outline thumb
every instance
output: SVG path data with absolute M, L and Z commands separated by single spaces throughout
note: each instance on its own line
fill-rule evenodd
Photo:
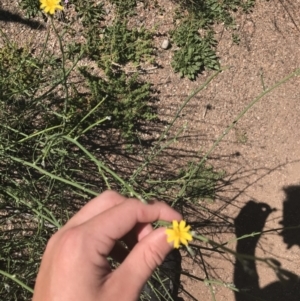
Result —
M 116 269 L 112 278 L 114 278 L 113 282 L 120 284 L 120 288 L 123 293 L 123 300 L 137 300 L 142 289 L 147 281 L 158 266 L 162 264 L 165 258 L 172 249 L 172 246 L 167 241 L 165 232 L 166 228 L 160 228 L 153 231 L 136 244 L 132 251 L 129 254 L 119 268 Z M 124 294 L 126 294 L 126 299 L 124 295 Z

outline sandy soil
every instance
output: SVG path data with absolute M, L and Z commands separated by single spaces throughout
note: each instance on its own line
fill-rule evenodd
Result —
M 219 214 L 233 222 L 246 203 L 250 200 L 267 203 L 270 207 L 278 209 L 271 213 L 266 221 L 264 230 L 283 227 L 278 223 L 284 219 L 285 225 L 290 224 L 293 218 L 299 217 L 300 213 L 296 204 L 290 212 L 283 212 L 283 201 L 300 203 L 300 107 L 299 78 L 294 78 L 259 101 L 242 119 L 220 144 L 211 157 L 211 164 L 227 171 L 229 186 L 221 189 L 217 203 L 212 208 L 218 207 Z M 182 124 L 185 120 L 189 124 L 184 136 L 176 146 L 180 149 L 188 150 L 195 152 L 205 145 L 207 150 L 216 139 L 243 109 L 259 94 L 300 66 L 300 14 L 300 1 L 258 1 L 253 13 L 238 19 L 241 42 L 239 46 L 233 45 L 229 33 L 220 28 L 218 49 L 223 66 L 230 67 L 216 78 L 204 92 L 195 97 L 183 113 Z M 263 234 L 255 251 L 257 256 L 278 258 L 284 268 L 300 276 L 300 261 L 299 238 L 283 238 L 278 231 Z M 213 279 L 220 279 L 226 283 L 233 283 L 234 259 L 230 256 L 208 254 L 205 260 L 207 268 Z M 182 82 L 177 84 L 171 100 L 164 110 L 168 110 L 179 105 L 191 88 L 203 81 L 200 77 L 198 83 L 188 84 L 186 90 Z M 198 300 L 213 300 L 207 287 L 198 283 L 191 283 L 186 280 L 185 288 Z M 259 285 L 262 288 L 278 279 L 273 271 L 262 264 L 258 264 Z M 216 300 L 235 300 L 233 292 L 221 285 L 213 284 Z M 206 278 L 201 264 L 190 264 L 188 270 L 195 276 Z M 213 238 L 223 242 L 234 237 L 234 227 L 226 234 L 214 233 Z M 283 300 L 280 296 L 270 296 L 266 300 Z M 208 104 L 213 108 L 204 115 L 205 108 Z M 258 216 L 252 216 L 253 225 L 257 222 Z M 235 249 L 235 244 L 229 244 L 230 248 Z M 294 186 L 294 192 L 290 193 L 291 186 Z M 185 295 L 184 300 L 193 300 Z M 299 237 L 299 231 L 293 235 Z M 289 188 L 288 194 L 283 190 Z M 285 300 L 290 300 L 287 295 Z M 288 244 L 291 248 L 287 249 Z
M 285 225 L 295 225 L 291 222 L 300 218 L 299 201 L 300 203 L 300 93 L 299 89 L 300 77 L 295 77 L 264 97 L 252 108 L 243 117 L 209 157 L 209 162 L 218 169 L 226 171 L 226 185 L 219 189 L 216 202 L 208 207 L 218 213 L 218 222 L 222 217 L 226 222 L 226 228 L 215 228 L 213 233 L 204 228 L 200 233 L 209 233 L 214 240 L 225 242 L 235 237 L 237 229 L 237 217 L 247 202 L 251 200 L 268 204 L 273 210 L 262 225 L 264 230 L 282 228 L 280 221 L 284 220 Z M 196 158 L 199 150 L 207 150 L 242 110 L 257 96 L 300 66 L 300 0 L 276 0 L 270 1 L 258 0 L 253 14 L 236 16 L 241 40 L 239 45 L 232 43 L 231 34 L 221 26 L 217 26 L 218 52 L 222 65 L 229 67 L 212 81 L 206 89 L 193 98 L 181 114 L 181 118 L 175 124 L 174 132 L 186 125 L 184 133 L 172 147 L 174 170 L 185 164 L 187 159 Z M 180 78 L 172 72 L 170 64 L 173 49 L 163 50 L 158 47 L 158 63 L 163 67 L 148 73 L 144 77 L 154 83 L 159 90 L 160 107 L 159 112 L 161 118 L 170 121 L 186 97 L 204 81 L 211 73 L 204 73 L 194 82 Z M 300 276 L 300 237 L 295 231 L 293 237 L 280 235 L 281 230 L 266 232 L 259 240 L 256 249 L 256 256 L 277 258 L 283 268 Z M 208 277 L 225 282 L 230 286 L 234 281 L 234 256 L 202 250 L 203 259 L 197 254 L 197 260 L 185 259 L 183 265 L 184 271 L 201 278 Z M 185 300 L 213 300 L 208 286 L 198 281 L 193 281 L 182 276 L 183 289 L 189 292 L 190 296 L 183 291 L 180 296 Z M 257 264 L 260 289 L 277 280 L 277 275 L 263 264 Z M 249 300 L 236 298 L 230 288 L 215 283 L 212 287 L 217 301 Z M 158 46 L 166 36 L 167 29 L 171 26 L 170 14 L 161 17 L 159 30 L 161 34 L 156 41 Z M 244 221 L 258 225 L 259 215 L 254 215 Z M 15 30 L 16 23 L 5 23 L 7 32 Z M 150 12 L 148 16 L 141 16 L 141 20 L 150 24 L 153 17 Z M 28 35 L 35 30 L 21 24 L 18 29 L 27 30 Z M 163 1 L 169 12 L 174 8 L 174 3 Z M 275 296 L 270 295 L 266 300 L 283 300 Z M 293 203 L 291 211 L 287 205 L 283 211 L 284 201 L 289 204 Z M 233 250 L 237 247 L 234 241 L 227 246 Z M 204 261 L 207 271 L 207 276 L 203 268 Z M 184 152 L 185 160 L 181 159 Z
M 234 223 L 242 208 L 251 200 L 268 204 L 273 210 L 264 222 L 265 217 L 259 218 L 259 211 L 249 219 L 243 217 L 246 223 L 253 223 L 253 229 L 249 226 L 249 232 L 282 228 L 281 222 L 284 218 L 284 225 L 295 225 L 294 221 L 300 214 L 297 203 L 300 199 L 300 106 L 299 77 L 295 77 L 260 100 L 235 126 L 210 156 L 209 162 L 215 167 L 226 171 L 228 183 L 218 191 L 217 202 L 209 207 L 227 222 L 227 228 L 200 229 L 200 233 L 210 233 L 214 241 L 225 242 L 234 238 L 237 228 Z M 236 16 L 241 40 L 239 46 L 232 43 L 231 34 L 220 25 L 216 29 L 219 43 L 218 50 L 222 65 L 229 68 L 222 73 L 203 91 L 196 96 L 181 113 L 181 117 L 175 125 L 174 133 L 186 125 L 184 133 L 173 147 L 173 166 L 182 166 L 182 155 L 187 159 L 196 158 L 199 150 L 208 150 L 224 130 L 253 99 L 300 66 L 300 1 L 258 1 L 252 14 Z M 190 93 L 202 84 L 209 74 L 203 74 L 194 83 L 185 79 L 181 80 L 172 71 L 170 65 L 171 51 L 160 51 L 159 60 L 164 69 L 148 76 L 151 82 L 156 82 L 159 87 L 161 104 L 160 116 L 170 121 L 182 103 Z M 300 264 L 299 239 L 300 235 L 299 231 L 283 238 L 280 230 L 265 233 L 260 239 L 255 251 L 256 256 L 278 258 L 282 268 L 300 276 Z M 208 276 L 212 279 L 221 281 L 229 286 L 234 282 L 235 257 L 225 254 L 219 254 L 203 251 L 203 261 L 199 254 L 197 258 L 184 260 L 184 271 L 203 279 Z M 278 277 L 275 272 L 264 264 L 257 264 L 259 286 L 257 290 L 261 300 L 283 300 L 279 292 L 265 296 L 266 286 L 277 281 Z M 192 296 L 182 293 L 181 297 L 185 300 L 214 300 L 208 287 L 201 282 L 193 281 L 182 275 L 183 289 L 189 292 Z M 217 301 L 248 300 L 247 297 L 235 297 L 233 292 L 225 284 L 215 283 L 212 287 Z M 162 35 L 169 24 L 167 20 L 162 24 L 161 31 Z M 284 201 L 293 206 L 285 206 L 290 209 L 283 211 Z M 282 291 L 285 300 L 291 300 L 287 293 Z M 237 247 L 235 243 L 227 245 L 233 250 Z M 198 222 L 203 221 L 199 214 Z

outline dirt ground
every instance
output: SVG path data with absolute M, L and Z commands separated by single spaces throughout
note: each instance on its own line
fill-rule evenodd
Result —
M 273 209 L 260 230 L 280 229 L 283 225 L 279 223 L 284 220 L 284 225 L 296 225 L 292 221 L 300 217 L 299 205 L 300 199 L 300 106 L 299 77 L 295 77 L 263 98 L 236 124 L 234 128 L 223 140 L 210 157 L 209 161 L 213 166 L 226 171 L 228 185 L 219 190 L 217 202 L 210 207 L 233 226 L 216 232 L 210 237 L 223 243 L 235 237 L 234 221 L 246 203 L 252 200 L 258 203 L 266 203 Z M 196 96 L 181 113 L 181 117 L 175 125 L 174 133 L 186 125 L 184 133 L 172 148 L 173 155 L 172 165 L 182 166 L 182 157 L 197 158 L 197 152 L 209 149 L 224 130 L 247 105 L 264 90 L 270 87 L 300 66 L 300 1 L 288 1 L 282 0 L 266 1 L 260 0 L 256 5 L 252 13 L 248 15 L 237 15 L 238 31 L 241 39 L 239 46 L 232 42 L 231 34 L 221 26 L 217 26 L 218 50 L 222 65 L 229 68 L 215 78 L 207 88 Z M 172 72 L 170 65 L 171 51 L 161 51 L 159 59 L 164 69 L 148 76 L 151 82 L 156 82 L 159 87 L 161 104 L 159 115 L 170 121 L 182 103 L 191 92 L 201 85 L 210 74 L 205 73 L 194 82 L 180 78 Z M 300 257 L 299 242 L 300 232 L 293 233 L 294 238 L 280 236 L 281 230 L 267 232 L 260 238 L 256 251 L 256 256 L 276 258 L 281 263 L 280 267 L 300 276 Z M 230 286 L 234 281 L 234 258 L 223 254 L 217 255 L 204 251 L 206 269 L 211 279 L 220 280 Z M 182 281 L 184 290 L 188 291 L 192 296 L 182 293 L 181 297 L 185 300 L 214 300 L 208 287 L 202 283 L 194 282 L 183 276 Z M 274 271 L 263 264 L 257 264 L 260 292 L 267 291 L 267 286 L 279 280 Z M 217 282 L 212 285 L 216 301 L 236 301 L 233 291 L 224 285 Z M 207 277 L 200 261 L 194 261 L 185 259 L 183 268 L 192 275 L 202 278 Z M 291 300 L 275 294 L 258 300 Z M 249 222 L 255 224 L 259 216 L 252 215 Z M 283 211 L 284 202 L 295 205 L 285 207 L 291 209 Z M 235 251 L 236 243 L 230 243 L 229 247 Z M 167 27 L 167 20 L 161 30 Z
M 300 66 L 300 1 L 275 1 L 258 1 L 252 14 L 240 16 L 238 20 L 241 42 L 239 46 L 233 44 L 229 33 L 221 29 L 218 33 L 219 42 L 218 51 L 223 66 L 230 67 L 212 82 L 204 92 L 195 97 L 183 113 L 182 124 L 187 121 L 188 129 L 177 145 L 178 149 L 183 149 L 195 152 L 205 145 L 204 149 L 208 149 L 216 139 L 243 109 L 249 103 L 261 92 L 275 83 Z M 220 144 L 211 157 L 211 164 L 226 171 L 230 185 L 220 191 L 218 199 L 218 212 L 232 221 L 249 200 L 266 203 L 277 210 L 272 212 L 266 221 L 264 230 L 280 228 L 279 221 L 290 218 L 283 211 L 283 202 L 292 199 L 296 203 L 300 201 L 300 108 L 299 77 L 291 80 L 262 99 L 250 110 Z M 278 258 L 283 268 L 300 276 L 300 256 L 299 243 L 284 239 L 278 231 L 268 233 L 262 236 L 256 249 L 257 256 Z M 232 284 L 234 270 L 233 259 L 229 256 L 215 255 L 206 259 L 213 278 Z M 200 77 L 197 83 L 179 82 L 174 85 L 170 84 L 161 95 L 165 95 L 172 91 L 172 99 L 167 101 L 162 113 L 167 111 L 172 116 L 171 108 L 178 107 L 186 94 L 202 82 Z M 201 284 L 186 282 L 186 287 L 197 300 L 213 300 L 207 287 Z M 259 284 L 261 288 L 278 280 L 274 272 L 264 265 L 258 264 Z M 235 300 L 233 292 L 221 285 L 213 284 L 217 301 Z M 197 264 L 191 264 L 188 269 L 195 275 L 205 277 L 205 274 Z M 223 242 L 235 236 L 229 233 L 222 236 L 217 235 L 213 236 Z M 291 198 L 283 189 L 294 190 Z M 271 295 L 267 300 L 285 300 Z M 300 213 L 296 206 L 293 214 L 299 218 Z M 170 82 L 176 82 L 176 75 L 170 75 Z M 207 104 L 212 107 L 204 116 Z M 252 216 L 254 224 L 258 216 Z M 230 244 L 230 248 L 235 249 L 235 244 Z M 190 300 L 186 295 L 183 300 Z M 292 248 L 287 249 L 288 243 Z
M 193 98 L 181 114 L 181 118 L 176 122 L 174 132 L 185 125 L 186 129 L 172 149 L 174 156 L 173 164 L 175 169 L 184 164 L 180 155 L 185 154 L 185 158 L 195 158 L 200 150 L 208 150 L 225 129 L 246 106 L 257 96 L 300 66 L 300 0 L 258 0 L 252 14 L 244 15 L 237 15 L 238 32 L 240 36 L 240 45 L 233 44 L 230 31 L 225 30 L 221 25 L 216 27 L 218 44 L 218 52 L 222 66 L 229 67 L 214 79 L 206 89 Z M 264 97 L 252 108 L 244 116 L 210 156 L 209 161 L 217 169 L 226 171 L 227 185 L 220 189 L 216 202 L 210 206 L 231 225 L 221 236 L 221 230 L 211 235 L 214 240 L 225 242 L 235 237 L 234 220 L 248 201 L 264 202 L 274 209 L 264 223 L 264 230 L 281 228 L 283 218 L 288 226 L 289 214 L 283 211 L 284 201 L 296 204 L 300 199 L 300 77 L 295 77 Z M 195 89 L 200 86 L 211 73 L 206 72 L 193 82 L 186 79 L 180 79 L 172 70 L 170 64 L 173 49 L 163 50 L 158 47 L 158 61 L 162 68 L 150 72 L 144 77 L 156 85 L 160 92 L 159 97 L 160 101 L 159 116 L 169 122 L 186 97 Z M 256 249 L 256 256 L 275 258 L 280 261 L 281 267 L 300 276 L 300 238 L 283 237 L 279 230 L 265 233 L 260 239 Z M 234 281 L 234 256 L 205 252 L 205 260 L 210 278 L 225 282 L 230 286 Z M 182 291 L 180 296 L 185 300 L 213 300 L 208 286 L 198 281 L 193 281 L 182 276 L 183 289 L 189 292 L 190 296 Z M 278 280 L 275 273 L 263 264 L 258 264 L 259 286 L 263 288 Z M 215 282 L 212 287 L 217 301 L 236 301 L 232 290 Z M 201 278 L 206 278 L 205 272 L 199 262 L 185 259 L 183 265 L 184 271 Z M 157 46 L 162 42 L 171 23 L 171 14 L 161 17 L 160 37 L 156 40 Z M 300 211 L 295 204 L 292 218 L 300 220 Z M 13 31 L 17 23 L 5 23 L 7 32 Z M 163 1 L 169 12 L 175 8 L 173 2 Z M 146 22 L 151 23 L 151 13 L 147 16 L 139 16 Z M 22 30 L 32 32 L 26 25 L 19 25 Z M 226 246 L 234 250 L 237 244 L 231 243 Z M 253 224 L 257 223 L 258 216 L 252 216 Z M 272 300 L 282 300 L 275 296 Z

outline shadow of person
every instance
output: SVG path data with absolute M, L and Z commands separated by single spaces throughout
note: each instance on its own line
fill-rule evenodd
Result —
M 237 253 L 246 255 L 246 257 L 237 257 L 234 270 L 234 284 L 238 291 L 234 293 L 236 301 L 300 301 L 300 281 L 298 276 L 280 267 L 280 262 L 273 260 L 274 270 L 279 280 L 268 285 L 262 288 L 259 287 L 259 278 L 256 267 L 256 262 L 252 259 L 255 255 L 255 250 L 261 235 L 256 233 L 261 232 L 269 215 L 273 210 L 268 204 L 249 201 L 242 209 L 234 221 L 236 238 L 240 238 L 244 235 L 255 233 L 257 234 L 249 237 L 243 238 L 238 240 L 236 249 Z M 292 208 L 290 201 L 290 196 L 285 189 L 287 197 L 284 203 L 284 211 L 288 209 L 291 214 L 292 211 L 300 218 L 300 210 L 297 214 Z M 300 240 L 290 240 L 290 235 L 286 235 L 285 229 L 281 234 L 289 247 L 293 244 L 299 244 Z M 281 222 L 284 226 L 293 224 L 288 212 L 284 212 L 284 220 Z M 296 198 L 291 198 L 295 202 Z
M 280 223 L 284 228 L 280 235 L 283 236 L 283 239 L 286 244 L 288 249 L 295 245 L 300 246 L 300 186 L 288 186 L 283 189 L 286 195 L 286 198 L 283 203 L 283 219 Z

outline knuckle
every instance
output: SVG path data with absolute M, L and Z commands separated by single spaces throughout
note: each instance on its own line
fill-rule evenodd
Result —
M 98 196 L 104 197 L 109 199 L 120 198 L 121 196 L 120 194 L 113 190 L 107 190 L 103 192 Z
M 84 245 L 84 236 L 82 231 L 83 230 L 78 227 L 74 227 L 61 232 L 57 232 L 49 241 L 49 247 L 51 248 L 55 248 L 57 252 L 63 256 L 68 256 L 68 255 L 76 250 L 80 251 Z
M 105 197 L 117 195 L 117 192 L 116 192 L 112 190 L 106 190 L 99 195 L 101 196 L 107 196 Z

